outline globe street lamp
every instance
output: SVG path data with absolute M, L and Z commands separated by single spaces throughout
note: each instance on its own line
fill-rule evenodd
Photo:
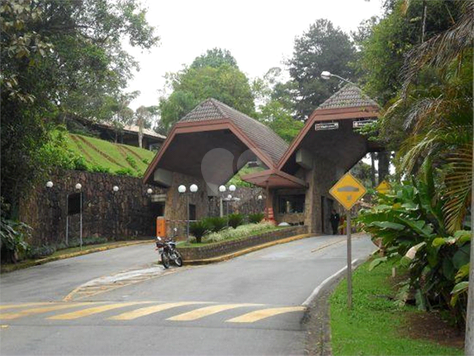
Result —
M 112 190 L 113 190 L 115 214 L 115 238 L 117 238 L 119 233 L 119 221 L 118 223 L 119 217 L 119 209 L 117 205 L 117 195 L 114 193 L 117 193 L 119 191 L 119 187 L 117 186 L 113 186 Z
M 321 78 L 327 80 L 328 80 L 332 77 L 335 77 L 341 80 L 350 84 L 356 85 L 355 84 L 346 79 L 343 78 L 335 74 L 333 74 L 328 71 L 323 71 L 321 74 Z
M 147 194 L 150 195 L 153 193 L 153 190 L 150 188 L 147 189 Z
M 180 185 L 178 188 L 178 193 L 183 194 L 186 196 L 187 219 L 186 222 L 186 237 L 189 242 L 189 232 L 190 218 L 189 199 L 189 194 L 191 193 L 195 193 L 198 191 L 198 187 L 196 184 L 192 184 L 189 188 L 189 192 L 190 193 L 186 194 L 187 189 L 185 185 Z
M 226 189 L 225 185 L 220 185 L 218 189 L 221 194 L 220 196 L 219 203 L 220 201 L 219 207 L 220 213 L 220 217 L 222 218 L 224 214 L 223 207 L 223 196 L 226 191 L 227 187 Z
M 83 219 L 82 214 L 83 206 L 83 197 L 82 186 L 79 182 L 75 185 L 75 189 L 81 192 L 80 193 L 79 197 L 80 199 L 79 205 L 80 203 L 80 248 L 82 251 L 83 239 L 82 237 L 83 233 Z

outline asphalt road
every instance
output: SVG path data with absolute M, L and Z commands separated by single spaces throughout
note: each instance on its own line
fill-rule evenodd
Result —
M 346 247 L 344 237 L 321 236 L 301 240 L 264 249 L 226 262 L 205 266 L 174 268 L 167 271 L 155 264 L 157 256 L 153 245 L 140 245 L 121 248 L 60 261 L 2 275 L 0 281 L 0 355 L 270 355 L 304 354 L 305 329 L 302 324 L 305 308 L 302 304 L 319 284 L 346 265 Z M 353 259 L 367 257 L 375 248 L 367 237 L 356 237 L 353 241 Z

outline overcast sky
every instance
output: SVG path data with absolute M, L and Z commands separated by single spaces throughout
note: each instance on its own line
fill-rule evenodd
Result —
M 211 0 L 180 1 L 176 0 L 141 0 L 148 9 L 147 20 L 156 30 L 161 39 L 159 46 L 150 51 L 129 50 L 140 63 L 141 69 L 129 83 L 128 91 L 139 90 L 142 94 L 130 104 L 130 108 L 135 109 L 141 105 L 149 106 L 158 104 L 158 99 L 165 84 L 164 75 L 168 72 L 177 72 L 185 64 L 189 65 L 198 56 L 215 47 L 228 49 L 235 58 L 240 69 L 250 78 L 264 75 L 270 68 L 278 66 L 284 69 L 283 60 L 291 57 L 295 38 L 300 36 L 319 18 L 328 19 L 347 33 L 356 30 L 360 22 L 373 16 L 381 14 L 381 0 L 294 0 L 290 1 L 244 0 L 237 1 Z

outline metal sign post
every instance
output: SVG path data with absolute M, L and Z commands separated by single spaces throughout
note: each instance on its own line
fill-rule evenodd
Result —
M 366 192 L 365 187 L 355 178 L 350 173 L 346 173 L 330 190 L 330 194 L 346 209 L 347 233 L 347 275 L 348 297 L 348 309 L 352 309 L 352 257 L 351 234 L 351 217 L 350 210 L 354 205 Z
M 348 308 L 352 310 L 352 257 L 351 234 L 351 217 L 350 210 L 346 210 L 347 226 L 347 275 L 348 297 Z

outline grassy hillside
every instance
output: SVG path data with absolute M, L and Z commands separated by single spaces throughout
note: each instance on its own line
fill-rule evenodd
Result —
M 76 154 L 83 157 L 89 170 L 99 172 L 104 172 L 137 176 L 142 176 L 149 164 L 155 156 L 155 152 L 140 148 L 121 144 L 117 144 L 91 137 L 75 134 L 70 134 L 65 137 L 67 143 L 67 147 Z

